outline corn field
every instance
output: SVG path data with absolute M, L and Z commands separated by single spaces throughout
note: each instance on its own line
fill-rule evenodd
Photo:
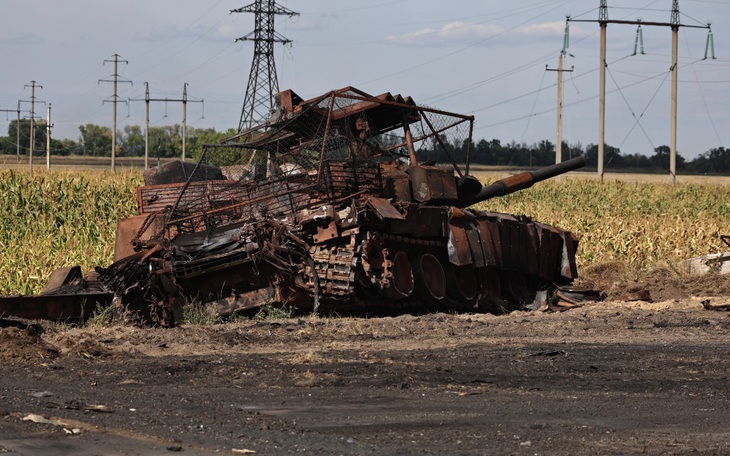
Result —
M 529 215 L 535 220 L 569 229 L 581 238 L 578 253 L 578 269 L 592 264 L 619 261 L 635 270 L 653 267 L 660 263 L 677 261 L 726 249 L 718 236 L 730 233 L 730 187 L 710 184 L 680 184 L 676 185 L 651 183 L 600 182 L 586 180 L 566 180 L 562 182 L 548 181 L 538 184 L 530 189 L 500 198 L 487 201 L 478 205 L 478 209 Z
M 677 184 L 604 182 L 564 179 L 560 182 L 544 182 L 522 192 L 480 203 L 477 209 L 528 215 L 536 220 L 569 229 L 582 238 L 578 253 L 579 269 L 594 264 L 619 261 L 636 270 L 650 268 L 664 261 L 672 261 L 724 250 L 718 235 L 730 232 L 730 187 L 711 184 Z M 130 216 L 136 212 L 135 188 L 142 183 L 139 171 L 113 174 L 98 171 L 52 172 L 4 171 L 0 176 L 0 295 L 39 293 L 53 269 L 78 264 L 86 271 L 96 266 L 107 266 L 112 261 L 117 218 Z
M 80 264 L 85 272 L 97 265 L 107 266 L 113 258 L 116 223 L 117 218 L 132 215 L 136 212 L 135 187 L 141 183 L 141 174 L 131 172 L 114 175 L 102 172 L 49 172 L 8 171 L 0 173 L 0 288 L 0 295 L 38 293 L 44 286 L 50 274 L 55 268 Z

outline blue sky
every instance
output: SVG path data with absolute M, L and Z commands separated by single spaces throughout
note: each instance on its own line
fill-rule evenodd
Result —
M 507 2 L 468 0 L 279 0 L 280 4 L 301 14 L 293 18 L 277 16 L 277 31 L 293 41 L 292 46 L 276 46 L 276 63 L 281 89 L 291 88 L 306 99 L 348 84 L 374 94 L 388 91 L 412 96 L 417 102 L 447 110 L 476 115 L 475 138 L 532 143 L 545 139 L 555 142 L 556 73 L 546 71 L 546 65 L 554 69 L 562 46 L 566 16 L 597 20 L 599 0 L 514 0 Z M 149 82 L 152 97 L 180 98 L 186 82 L 190 99 L 205 99 L 204 114 L 200 103 L 188 104 L 188 122 L 191 127 L 237 128 L 253 52 L 253 43 L 233 41 L 253 30 L 253 15 L 228 13 L 251 2 L 224 0 L 169 0 L 112 2 L 107 0 L 32 1 L 6 0 L 0 7 L 0 53 L 3 63 L 0 73 L 0 108 L 14 109 L 19 99 L 29 99 L 30 89 L 23 87 L 33 79 L 43 86 L 36 97 L 53 104 L 54 137 L 78 139 L 78 126 L 89 123 L 111 126 L 111 105 L 101 103 L 112 95 L 112 84 L 97 82 L 110 77 L 114 66 L 103 61 L 117 53 L 130 62 L 120 67 L 120 75 L 134 84 L 120 84 L 120 98 L 143 98 L 145 82 Z M 606 141 L 626 153 L 652 153 L 654 147 L 669 143 L 671 32 L 666 28 L 644 26 L 645 55 L 632 56 L 637 28 L 629 25 L 608 25 L 608 53 Z M 690 159 L 713 147 L 728 146 L 730 87 L 730 0 L 680 0 L 681 23 L 698 26 L 712 21 L 717 59 L 703 61 L 707 32 L 703 29 L 682 28 L 679 33 L 679 153 Z M 564 139 L 571 143 L 596 143 L 598 127 L 598 24 L 572 22 L 566 67 L 575 70 L 565 75 Z M 669 22 L 672 0 L 609 0 L 609 18 Z M 182 116 L 180 103 L 157 104 L 151 106 L 152 125 L 180 123 Z M 144 102 L 132 102 L 129 108 L 120 104 L 118 126 L 144 123 Z M 0 115 L 0 132 L 4 133 L 13 114 Z M 45 117 L 43 104 L 36 110 Z

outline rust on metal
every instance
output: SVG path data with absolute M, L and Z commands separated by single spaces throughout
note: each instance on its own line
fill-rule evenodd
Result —
M 532 221 L 529 217 L 480 211 L 472 207 L 479 202 L 488 207 L 489 199 L 528 188 L 538 182 L 585 165 L 582 157 L 484 185 L 468 174 L 473 117 L 420 106 L 410 97 L 388 93 L 373 96 L 349 86 L 305 101 L 290 89 L 277 94 L 277 107 L 265 123 L 232 136 L 215 145 L 206 145 L 198 163 L 175 163 L 145 171 L 145 184 L 137 189 L 138 215 L 118 221 L 114 263 L 85 278 L 78 269 L 65 268 L 53 274 L 44 296 L 0 299 L 0 313 L 50 318 L 84 318 L 96 303 L 112 304 L 128 318 L 157 326 L 173 326 L 183 303 L 192 300 L 203 303 L 211 314 L 222 316 L 253 310 L 267 304 L 290 306 L 303 311 L 343 310 L 408 305 L 469 309 L 514 308 L 538 305 L 577 276 L 575 257 L 578 239 L 566 230 Z M 460 163 L 452 149 L 467 144 L 466 163 Z M 432 158 L 437 157 L 447 165 L 437 167 Z

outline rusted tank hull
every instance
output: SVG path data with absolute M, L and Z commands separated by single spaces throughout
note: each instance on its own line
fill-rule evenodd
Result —
M 213 314 L 226 315 L 272 304 L 316 312 L 377 306 L 383 308 L 521 308 L 548 298 L 553 291 L 577 277 L 575 257 L 578 239 L 569 231 L 532 221 L 529 217 L 478 211 L 469 205 L 526 188 L 542 180 L 584 166 L 582 157 L 483 186 L 468 172 L 473 118 L 417 105 L 412 99 L 389 93 L 373 96 L 350 87 L 304 101 L 290 90 L 280 93 L 276 112 L 266 124 L 230 137 L 219 144 L 206 146 L 198 164 L 175 164 L 145 173 L 145 185 L 137 190 L 139 215 L 119 221 L 114 263 L 100 272 L 98 280 L 104 290 L 113 294 L 116 307 L 143 322 L 171 327 L 186 302 L 204 303 Z M 219 172 L 214 159 L 228 153 L 241 158 L 236 172 Z M 437 166 L 426 158 L 438 154 L 448 166 Z

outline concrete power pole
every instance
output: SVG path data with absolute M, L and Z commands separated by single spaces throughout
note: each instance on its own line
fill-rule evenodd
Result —
M 670 147 L 670 175 L 672 180 L 672 184 L 676 185 L 676 149 L 677 127 L 677 117 L 678 105 L 677 101 L 678 85 L 678 33 L 680 24 L 678 0 L 673 0 L 673 4 L 670 22 L 672 34 L 672 60 L 671 73 L 672 71 L 671 96 Z
M 559 55 L 558 65 L 558 69 L 551 69 L 546 67 L 546 71 L 556 71 L 558 76 L 557 89 L 557 101 L 556 136 L 556 154 L 555 163 L 557 164 L 562 161 L 562 148 L 563 104 L 563 72 L 574 72 L 573 67 L 569 70 L 564 70 L 564 59 L 567 52 L 569 27 L 566 19 L 566 23 L 564 37 L 564 45 L 562 50 Z
M 47 109 L 47 114 L 46 137 L 46 163 L 47 169 L 50 169 L 50 161 L 51 139 L 51 105 L 49 102 Z
M 36 88 L 44 88 L 33 79 L 30 84 L 25 85 L 24 87 L 31 87 L 31 97 L 30 101 L 31 105 L 30 118 L 30 127 L 29 150 L 29 166 L 32 170 L 33 162 L 34 143 L 35 137 L 34 139 L 35 105 L 36 101 L 35 92 Z
M 115 172 L 115 163 L 116 147 L 117 143 L 116 138 L 117 111 L 118 95 L 118 82 L 132 84 L 132 81 L 126 80 L 120 80 L 120 77 L 118 73 L 118 64 L 120 63 L 128 64 L 128 61 L 120 58 L 119 54 L 114 54 L 112 59 L 104 60 L 104 64 L 112 62 L 114 63 L 114 72 L 110 79 L 103 79 L 98 81 L 99 83 L 104 82 L 109 82 L 113 83 L 113 95 L 111 99 L 104 100 L 103 103 L 111 101 L 113 105 L 112 136 L 111 165 L 111 171 Z
M 274 96 L 279 90 L 274 58 L 274 43 L 288 44 L 292 42 L 275 31 L 274 22 L 275 15 L 299 16 L 299 14 L 277 4 L 275 0 L 255 0 L 253 4 L 229 11 L 239 13 L 244 12 L 255 13 L 255 27 L 254 31 L 234 41 L 254 41 L 254 55 L 245 96 L 238 131 L 243 130 L 259 124 L 268 119 L 274 104 Z

